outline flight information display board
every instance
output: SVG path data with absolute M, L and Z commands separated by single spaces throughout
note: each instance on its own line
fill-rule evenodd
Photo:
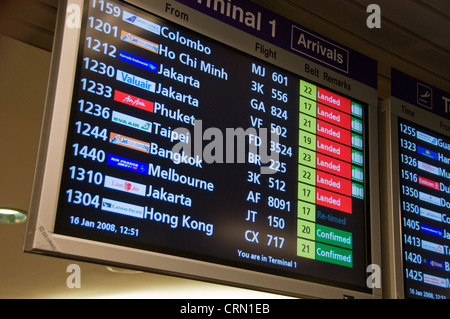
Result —
M 397 263 L 398 282 L 397 293 L 400 297 L 413 298 L 446 299 L 450 298 L 450 252 L 449 245 L 450 235 L 449 231 L 450 193 L 450 126 L 449 115 L 445 113 L 446 101 L 446 93 L 393 69 L 393 96 L 390 107 L 395 119 L 392 129 L 396 131 L 392 136 L 396 141 L 393 146 L 398 145 L 398 157 L 393 153 L 393 163 L 395 168 L 398 162 L 398 173 L 394 168 L 392 177 L 399 178 L 398 198 L 394 195 L 394 207 L 399 204 L 398 213 L 394 213 L 398 219 L 399 236 L 396 241 L 400 252 Z
M 405 296 L 417 296 L 436 299 L 449 298 L 450 280 L 449 274 L 450 268 L 450 254 L 449 245 L 450 233 L 448 212 L 450 208 L 450 137 L 442 135 L 407 121 L 399 120 L 400 146 L 400 167 L 401 171 L 400 182 L 401 187 L 402 239 L 404 259 Z
M 366 281 L 368 265 L 372 263 L 372 255 L 368 141 L 368 104 L 262 60 L 150 13 L 117 1 L 89 0 L 84 4 L 67 125 L 52 231 L 45 232 L 54 252 L 65 251 L 55 238 L 75 238 L 85 243 L 97 242 L 213 264 L 349 289 L 365 294 L 373 293 Z M 152 265 L 148 268 L 171 272 L 168 268 Z M 132 258 L 120 263 L 136 266 Z M 296 294 L 294 289 L 285 293 Z

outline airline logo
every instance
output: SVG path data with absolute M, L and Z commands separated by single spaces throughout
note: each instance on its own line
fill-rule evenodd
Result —
M 438 269 L 445 270 L 445 267 L 443 262 L 427 258 L 427 265 L 430 267 Z
M 440 229 L 430 226 L 426 225 L 422 223 L 421 224 L 421 231 L 428 234 L 440 237 L 443 237 L 443 231 L 444 230 Z
M 424 171 L 429 172 L 431 173 L 439 176 L 439 168 L 435 166 L 425 163 L 421 161 L 418 161 L 418 168 Z
M 150 146 L 149 143 L 148 143 L 135 139 L 119 134 L 112 132 L 110 134 L 110 140 L 109 138 L 110 143 L 122 146 L 139 151 L 146 153 L 149 153 Z
M 317 188 L 316 191 L 316 204 L 341 211 L 352 215 L 352 198 L 342 195 L 334 193 Z
M 113 111 L 112 118 L 112 122 L 136 129 L 146 132 L 150 133 L 152 128 L 152 123 L 138 118 L 134 117 L 115 111 Z
M 148 164 L 147 164 L 130 159 L 115 155 L 111 154 L 108 154 L 107 160 L 107 164 L 111 166 L 116 167 L 146 175 L 148 174 L 148 168 L 149 170 Z
M 431 275 L 427 274 L 424 274 L 423 277 L 424 283 L 425 283 L 437 286 L 444 288 L 447 288 L 446 279 L 444 278 Z
M 419 177 L 419 184 L 424 186 L 432 188 L 436 190 L 440 190 L 440 183 L 438 182 L 433 181 L 429 179 L 424 178 L 420 176 Z
M 417 132 L 417 138 L 423 141 L 437 146 L 438 144 L 438 139 L 432 136 L 422 132 L 418 131 Z
M 145 196 L 146 192 L 146 185 L 140 184 L 141 183 L 132 182 L 118 178 L 112 177 L 107 175 L 106 174 L 104 183 L 104 187 L 116 190 L 133 194 L 143 196 Z
M 120 50 L 119 53 L 119 60 L 123 61 L 128 63 L 139 67 L 152 72 L 157 72 L 158 65 L 155 63 L 151 61 L 144 59 L 140 57 L 124 51 Z
M 124 10 L 123 13 L 123 21 L 125 21 L 129 23 L 139 27 L 145 30 L 149 31 L 158 35 L 160 35 L 161 27 L 161 26 L 155 23 L 135 15 Z
M 114 96 L 114 100 L 119 102 L 122 103 L 135 107 L 151 112 L 153 112 L 154 104 L 154 102 L 148 101 L 129 94 L 116 90 L 115 89 Z
M 342 111 L 346 113 L 351 113 L 351 101 L 348 99 L 331 92 L 330 92 L 319 87 L 317 87 L 317 102 L 333 107 Z
M 154 93 L 156 88 L 156 83 L 129 73 L 125 72 L 121 70 L 117 70 L 116 80 L 142 89 Z
M 111 212 L 138 218 L 143 218 L 144 212 L 144 207 L 134 205 L 127 203 L 109 199 L 103 197 L 102 202 L 101 209 L 105 211 Z
M 436 196 L 419 191 L 419 199 L 428 203 L 433 204 L 439 206 L 441 206 L 440 202 L 440 198 Z
M 442 214 L 422 207 L 420 207 L 420 216 L 434 220 L 440 222 L 442 221 Z
M 422 239 L 422 249 L 423 249 L 441 254 L 444 254 L 444 249 L 443 245 L 441 245 L 431 242 L 427 241 Z
M 126 31 L 122 30 L 121 33 L 121 40 L 127 42 L 144 49 L 154 53 L 159 54 L 159 45 L 150 41 L 144 39 Z
M 436 152 L 432 151 L 420 146 L 417 146 L 417 153 L 421 155 L 423 155 L 436 160 L 439 160 L 439 154 Z

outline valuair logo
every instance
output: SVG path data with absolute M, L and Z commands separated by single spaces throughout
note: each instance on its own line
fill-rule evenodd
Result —
M 125 72 L 121 70 L 117 70 L 116 80 L 142 89 L 151 92 L 155 93 L 156 83 L 129 73 Z
M 122 30 L 121 33 L 121 40 L 127 42 L 144 49 L 154 53 L 159 54 L 159 45 L 150 41 L 144 39 L 126 31 Z
M 124 61 L 128 63 L 139 67 L 152 72 L 157 72 L 158 65 L 155 63 L 151 61 L 142 58 L 127 52 L 120 50 L 119 53 L 119 60 Z
M 123 21 L 125 21 L 141 28 L 145 30 L 149 31 L 158 35 L 160 35 L 160 31 L 161 29 L 160 25 L 157 24 L 150 21 L 137 16 L 126 11 L 123 11 Z
M 122 103 L 135 107 L 151 112 L 153 112 L 154 102 L 148 101 L 132 95 L 116 90 L 115 89 L 114 96 L 114 100 L 119 102 Z
M 344 72 L 349 73 L 349 52 L 346 50 L 330 42 L 296 26 L 292 26 L 291 41 L 291 49 L 292 49 L 308 57 L 321 62 L 327 65 Z

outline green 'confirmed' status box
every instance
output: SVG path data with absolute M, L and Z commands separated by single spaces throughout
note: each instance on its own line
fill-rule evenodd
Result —
M 338 246 L 349 249 L 352 249 L 352 233 L 337 229 L 317 224 L 315 230 L 316 231 L 315 235 L 315 239 L 321 242 Z

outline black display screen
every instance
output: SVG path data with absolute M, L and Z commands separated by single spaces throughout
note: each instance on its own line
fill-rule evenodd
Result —
M 450 138 L 414 123 L 399 118 L 399 143 L 401 210 L 401 227 L 402 231 L 403 263 L 405 295 L 408 298 L 419 298 L 446 299 L 450 296 L 449 292 L 450 284 L 449 277 L 450 265 L 449 232 L 450 216 Z
M 368 292 L 366 268 L 370 264 L 369 199 L 367 133 L 367 105 L 315 84 L 294 74 L 144 11 L 116 1 L 90 0 L 85 5 L 58 206 L 54 233 L 167 254 Z

